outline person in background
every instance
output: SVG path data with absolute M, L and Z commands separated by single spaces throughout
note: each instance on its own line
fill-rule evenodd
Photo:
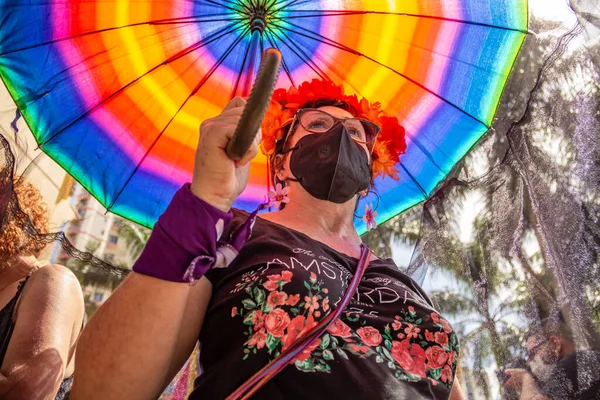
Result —
M 82 327 L 84 312 L 83 296 L 79 282 L 71 271 L 61 265 L 52 265 L 37 259 L 46 243 L 27 236 L 26 224 L 32 224 L 38 233 L 47 233 L 49 221 L 48 211 L 41 194 L 31 183 L 22 178 L 15 181 L 12 201 L 16 201 L 21 212 L 9 209 L 2 222 L 0 233 L 0 398 L 10 400 L 65 399 L 69 391 L 74 370 L 74 358 L 75 346 Z
M 600 352 L 591 350 L 576 350 L 575 342 L 570 329 L 562 320 L 555 320 L 547 319 L 542 321 L 540 326 L 530 331 L 526 338 L 526 345 L 529 369 L 519 368 L 508 369 L 504 372 L 508 377 L 505 387 L 512 391 L 520 392 L 520 400 L 543 400 L 547 399 L 558 400 L 585 400 L 600 399 Z

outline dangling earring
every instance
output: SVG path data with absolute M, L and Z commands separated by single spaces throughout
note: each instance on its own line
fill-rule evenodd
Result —
M 353 217 L 361 219 L 366 223 L 367 230 L 375 229 L 377 226 L 375 219 L 377 215 L 377 210 L 379 206 L 380 202 L 380 198 L 378 194 L 374 191 L 369 190 L 366 195 L 361 197 L 366 197 L 369 193 L 373 193 L 377 198 L 377 202 L 374 210 L 371 203 L 366 204 L 363 216 L 357 216 L 355 212 Z

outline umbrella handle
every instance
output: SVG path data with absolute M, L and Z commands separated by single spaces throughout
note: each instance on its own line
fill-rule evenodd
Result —
M 229 158 L 233 160 L 240 160 L 249 149 L 257 134 L 271 99 L 279 73 L 282 59 L 281 53 L 277 50 L 273 48 L 269 48 L 264 51 L 257 77 L 245 106 L 239 123 L 230 142 L 227 145 L 226 152 Z

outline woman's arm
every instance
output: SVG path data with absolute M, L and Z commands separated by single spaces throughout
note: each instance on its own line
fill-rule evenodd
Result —
M 171 282 L 132 272 L 89 321 L 81 337 L 76 356 L 76 370 L 73 387 L 70 398 L 74 400 L 103 399 L 146 399 L 158 397 L 163 389 L 181 367 L 193 349 L 199 333 L 212 290 L 210 282 L 205 278 L 200 279 L 193 287 L 187 284 Z
M 77 337 L 81 328 L 84 310 L 83 299 L 79 283 L 70 270 L 58 265 L 50 265 L 35 271 L 27 282 L 18 304 L 15 326 L 0 373 L 0 397 L 4 399 L 39 399 L 54 398 L 64 376 L 64 372 L 72 357 Z
M 449 400 L 464 400 L 464 395 L 461 387 L 457 377 L 455 376 L 454 382 L 452 388 Z

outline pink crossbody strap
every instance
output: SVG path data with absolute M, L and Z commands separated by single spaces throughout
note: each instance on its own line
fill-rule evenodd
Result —
M 331 312 L 324 318 L 311 330 L 304 336 L 300 338 L 285 351 L 256 373 L 226 398 L 229 400 L 248 399 L 289 364 L 312 343 L 323 334 L 326 330 L 342 313 L 346 308 L 357 289 L 360 282 L 369 263 L 371 255 L 371 250 L 363 244 L 361 244 L 361 253 L 356 270 L 340 303 L 336 309 Z

